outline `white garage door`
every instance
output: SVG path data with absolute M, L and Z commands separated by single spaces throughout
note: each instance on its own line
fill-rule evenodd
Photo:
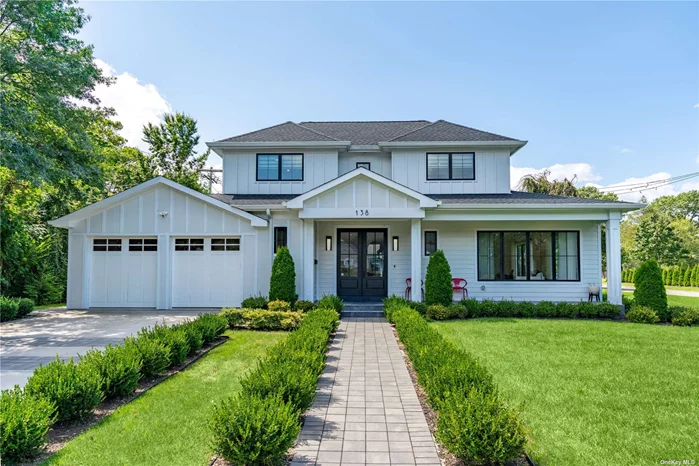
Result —
M 157 238 L 93 238 L 92 242 L 90 282 L 90 307 L 156 307 L 156 290 Z
M 239 237 L 202 238 L 176 238 L 174 244 L 173 271 L 173 281 L 172 286 L 173 292 L 172 307 L 214 307 L 235 306 L 239 305 L 242 299 L 242 265 L 241 242 Z

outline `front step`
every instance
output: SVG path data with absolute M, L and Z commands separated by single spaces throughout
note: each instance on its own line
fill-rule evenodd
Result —
M 351 303 L 346 303 L 341 314 L 341 318 L 350 318 L 354 317 L 365 318 L 379 318 L 384 317 L 383 306 L 381 303 Z

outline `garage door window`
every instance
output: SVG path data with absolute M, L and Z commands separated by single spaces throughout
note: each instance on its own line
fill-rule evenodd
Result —
M 121 251 L 121 239 L 93 239 L 93 251 L 102 251 L 117 252 Z
M 175 240 L 175 251 L 204 251 L 204 238 L 180 238 Z
M 157 251 L 157 239 L 135 239 L 131 238 L 133 239 L 129 239 L 129 251 L 139 252 L 140 251 L 147 251 L 145 252 L 153 251 Z
M 211 243 L 211 251 L 240 251 L 240 238 L 212 238 Z

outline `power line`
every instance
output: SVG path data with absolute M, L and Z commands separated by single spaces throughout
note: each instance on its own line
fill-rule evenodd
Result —
M 622 185 L 618 185 L 605 188 L 598 188 L 601 192 L 618 194 L 626 194 L 636 192 L 640 192 L 678 183 L 683 182 L 696 177 L 699 177 L 699 172 L 657 180 L 650 181 L 646 182 L 630 183 Z

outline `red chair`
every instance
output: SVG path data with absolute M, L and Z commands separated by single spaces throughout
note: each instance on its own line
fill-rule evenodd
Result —
M 412 281 L 409 277 L 406 281 L 405 299 L 410 300 L 411 298 L 412 285 Z M 422 299 L 424 302 L 424 287 L 423 289 L 424 282 L 422 279 L 421 282 Z
M 468 298 L 468 292 L 466 288 L 467 284 L 466 280 L 462 278 L 452 278 L 453 292 L 456 292 L 461 291 L 462 293 L 462 298 L 464 299 Z

